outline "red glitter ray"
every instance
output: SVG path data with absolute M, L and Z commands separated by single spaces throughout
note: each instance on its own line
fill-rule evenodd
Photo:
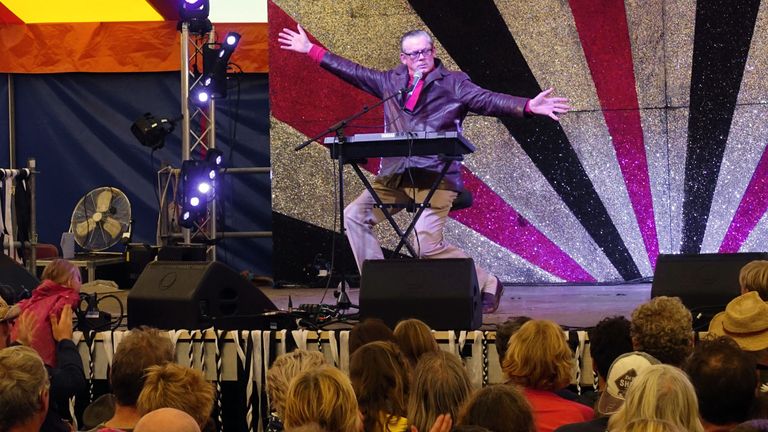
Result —
M 597 92 L 620 167 L 651 265 L 654 268 L 659 250 L 645 147 L 639 112 L 639 105 L 636 90 L 632 55 L 625 9 L 623 0 L 569 0 L 582 46 Z

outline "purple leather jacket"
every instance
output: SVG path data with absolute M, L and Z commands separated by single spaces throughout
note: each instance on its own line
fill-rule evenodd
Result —
M 435 59 L 435 69 L 424 78 L 424 86 L 412 113 L 400 108 L 404 102 L 399 96 L 384 103 L 385 120 L 384 131 L 389 132 L 455 131 L 470 111 L 478 114 L 492 116 L 524 116 L 524 108 L 528 99 L 489 91 L 474 84 L 465 73 L 446 70 L 440 60 Z M 406 66 L 402 64 L 388 71 L 377 71 L 357 64 L 327 51 L 320 64 L 323 68 L 356 87 L 379 98 L 383 98 L 395 93 L 408 85 L 409 75 Z M 392 188 L 404 186 L 430 187 L 437 173 L 442 170 L 443 164 L 437 156 L 383 157 L 376 181 Z M 453 162 L 439 188 L 460 191 L 462 187 L 459 162 Z M 402 175 L 409 167 L 410 174 Z

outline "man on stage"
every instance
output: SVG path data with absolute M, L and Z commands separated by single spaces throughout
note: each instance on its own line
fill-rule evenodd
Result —
M 411 90 L 384 103 L 385 132 L 460 131 L 461 124 L 469 111 L 490 116 L 518 116 L 545 115 L 557 121 L 557 115 L 571 110 L 565 98 L 548 97 L 553 89 L 547 89 L 532 99 L 492 92 L 473 84 L 465 73 L 446 70 L 436 56 L 431 36 L 423 30 L 409 31 L 402 36 L 400 58 L 402 65 L 387 71 L 376 71 L 347 60 L 311 43 L 300 24 L 296 31 L 285 28 L 279 33 L 280 48 L 307 54 L 322 67 L 347 82 L 379 98 L 384 98 L 407 88 Z M 379 174 L 371 185 L 384 203 L 423 202 L 432 184 L 442 169 L 444 162 L 435 156 L 394 157 L 382 158 Z M 459 162 L 454 161 L 415 226 L 416 240 L 413 245 L 420 257 L 433 259 L 469 257 L 464 251 L 446 242 L 443 236 L 443 229 L 452 204 L 463 187 Z M 372 230 L 373 226 L 385 219 L 380 210 L 374 208 L 375 202 L 368 190 L 346 207 L 344 214 L 347 235 L 359 269 L 366 259 L 383 259 L 381 247 Z M 497 310 L 504 286 L 495 277 L 477 265 L 476 270 L 482 294 L 483 313 L 491 313 Z

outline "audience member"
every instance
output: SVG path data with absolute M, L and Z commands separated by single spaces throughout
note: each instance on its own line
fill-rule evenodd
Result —
M 193 417 L 181 410 L 173 408 L 160 408 L 144 415 L 135 425 L 134 432 L 200 432 L 200 427 Z
M 193 417 L 202 430 L 210 418 L 214 400 L 214 388 L 205 378 L 201 371 L 173 363 L 162 365 L 151 366 L 146 369 L 144 385 L 137 400 L 136 405 L 140 414 L 144 415 L 157 409 L 166 407 L 175 408 L 185 412 Z
M 605 386 L 598 401 L 595 412 L 597 417 L 590 421 L 561 426 L 555 431 L 560 432 L 602 432 L 606 430 L 610 415 L 614 414 L 624 403 L 627 391 L 635 378 L 646 368 L 655 364 L 659 364 L 658 360 L 643 352 L 630 352 L 619 356 L 611 365 L 608 372 Z
M 570 382 L 575 366 L 573 354 L 566 341 L 563 330 L 554 322 L 547 320 L 532 320 L 527 322 L 510 338 L 508 348 L 501 368 L 512 383 L 522 387 L 525 396 L 532 408 L 538 432 L 549 432 L 562 425 L 586 421 L 593 418 L 593 410 L 586 406 L 560 397 L 554 392 L 567 386 Z
M 589 338 L 590 356 L 592 360 L 593 368 L 598 376 L 598 388 L 601 393 L 604 390 L 609 369 L 613 363 L 619 356 L 633 351 L 632 340 L 630 332 L 631 323 L 624 316 L 614 316 L 605 318 L 596 324 L 594 328 L 590 330 L 588 334 Z
M 622 432 L 686 432 L 688 431 L 679 425 L 670 421 L 655 419 L 638 419 L 629 423 Z
M 81 285 L 80 270 L 67 260 L 55 259 L 43 269 L 42 277 L 43 281 L 32 293 L 31 298 L 23 300 L 17 304 L 21 312 L 29 311 L 37 323 L 46 323 L 52 315 L 59 317 L 63 309 L 70 309 L 79 305 L 79 292 Z M 53 338 L 51 327 L 47 325 L 36 325 L 36 330 L 30 341 L 30 346 L 38 352 L 47 366 L 56 367 L 56 342 Z M 18 339 L 18 328 L 16 324 L 10 333 L 13 340 Z
M 633 311 L 631 319 L 631 335 L 634 350 L 648 353 L 663 363 L 680 367 L 691 352 L 693 343 L 692 315 L 677 297 L 658 296 L 639 306 Z
M 141 327 L 132 330 L 124 337 L 116 349 L 109 375 L 112 393 L 99 398 L 96 402 L 87 408 L 83 416 L 84 423 L 89 419 L 86 426 L 92 428 L 94 432 L 102 428 L 110 428 L 129 431 L 134 427 L 141 416 L 136 406 L 137 401 L 144 385 L 146 369 L 151 366 L 164 365 L 174 361 L 175 356 L 173 344 L 167 334 L 156 329 L 145 327 Z
M 490 385 L 474 393 L 465 404 L 461 410 L 457 421 L 458 425 L 477 425 L 496 432 L 536 432 L 536 429 L 531 408 L 524 396 L 511 385 Z
M 293 351 L 277 357 L 270 368 L 267 373 L 267 392 L 271 409 L 269 424 L 269 429 L 276 431 L 283 430 L 283 424 L 285 400 L 291 380 L 302 372 L 316 368 L 326 364 L 325 358 L 321 352 L 297 349 Z
M 416 319 L 407 319 L 399 322 L 394 329 L 394 337 L 400 349 L 410 362 L 411 368 L 414 368 L 422 354 L 429 352 L 437 352 L 439 348 L 431 329 L 427 324 L 420 320 Z
M 495 333 L 495 344 L 497 351 L 499 362 L 502 363 L 508 347 L 508 343 L 511 336 L 520 329 L 523 324 L 531 320 L 531 318 L 526 316 L 519 316 L 515 317 L 511 317 L 498 326 Z
M 359 347 L 367 343 L 377 341 L 387 341 L 396 343 L 393 331 L 380 319 L 376 318 L 366 318 L 353 326 L 350 332 L 348 344 L 350 357 Z
M 745 351 L 756 353 L 760 357 L 765 357 L 760 354 L 768 348 L 768 303 L 762 300 L 756 291 L 751 291 L 735 298 L 726 305 L 725 311 L 721 312 L 714 316 L 710 323 L 708 333 L 717 336 L 727 336 L 731 338 Z
M 685 368 L 688 374 L 698 397 L 699 411 L 705 430 L 714 430 L 723 431 L 732 429 L 749 418 L 750 411 L 755 399 L 758 383 L 755 371 L 756 365 L 754 357 L 742 351 L 735 341 L 725 336 L 701 341 L 696 347 Z
M 366 432 L 398 432 L 407 430 L 408 422 L 406 418 L 407 412 L 407 403 L 410 385 L 410 367 L 407 359 L 394 343 L 382 341 L 367 343 L 354 352 L 350 360 L 349 373 L 352 385 L 356 395 L 360 411 L 363 416 L 363 427 Z
M 609 431 L 624 431 L 634 421 L 640 419 L 669 421 L 690 432 L 703 432 L 704 430 L 698 415 L 698 405 L 694 388 L 685 373 L 676 367 L 664 364 L 647 366 L 633 381 L 627 392 L 625 402 L 617 412 L 611 416 L 607 426 Z
M 349 379 L 344 373 L 332 366 L 325 365 L 301 373 L 292 380 L 285 400 L 284 415 L 284 422 L 285 430 L 289 432 L 313 423 L 328 431 L 337 432 L 359 432 L 363 430 L 355 394 Z
M 0 349 L 4 348 L 10 345 L 10 322 L 16 318 L 20 314 L 20 309 L 9 306 L 7 302 L 0 296 Z
M 768 432 L 768 419 L 753 419 L 740 424 L 733 429 L 732 428 L 732 432 Z
M 408 402 L 408 420 L 420 431 L 428 431 L 441 415 L 448 414 L 452 420 L 458 418 L 458 412 L 461 406 L 471 393 L 471 387 L 468 375 L 458 356 L 444 351 L 427 353 L 422 356 L 413 372 L 412 384 Z
M 15 431 L 40 431 L 48 409 L 49 397 L 49 385 L 48 376 L 43 362 L 39 355 L 31 348 L 24 346 L 14 346 L 0 350 L 0 431 L 17 432 Z
M 764 260 L 756 260 L 750 262 L 741 268 L 739 275 L 739 282 L 742 295 L 743 294 L 753 291 L 757 292 L 763 301 L 768 301 L 768 261 Z

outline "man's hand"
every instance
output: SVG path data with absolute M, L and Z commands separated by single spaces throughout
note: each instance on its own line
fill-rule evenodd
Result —
M 20 315 L 16 323 L 17 331 L 17 342 L 18 342 L 26 346 L 31 346 L 31 344 L 34 339 L 34 335 L 39 324 L 34 315 L 31 311 L 27 310 Z
M 50 319 L 53 338 L 57 342 L 66 339 L 73 340 L 73 313 L 71 307 L 66 306 L 62 311 L 58 318 L 53 314 L 50 315 Z
M 280 44 L 280 48 L 295 51 L 301 53 L 308 53 L 313 45 L 309 40 L 305 32 L 301 26 L 297 25 L 298 33 L 285 27 L 279 34 L 278 40 Z
M 540 115 L 546 115 L 554 120 L 559 121 L 557 114 L 562 114 L 568 112 L 572 108 L 567 104 L 569 99 L 556 97 L 548 97 L 553 90 L 553 88 L 548 88 L 529 101 L 529 109 L 534 113 Z

